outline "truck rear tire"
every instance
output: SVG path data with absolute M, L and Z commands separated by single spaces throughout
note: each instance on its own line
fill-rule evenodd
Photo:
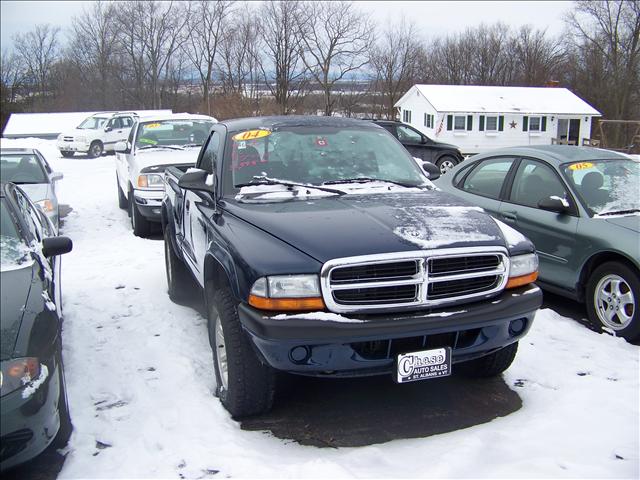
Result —
M 208 302 L 208 317 L 209 337 L 213 352 L 214 367 L 217 385 L 215 394 L 234 419 L 269 412 L 273 404 L 276 382 L 276 371 L 260 361 L 239 321 L 235 299 L 228 288 L 220 288 L 213 293 L 213 299 Z
M 175 253 L 171 240 L 171 234 L 167 225 L 164 232 L 164 240 L 165 262 L 168 290 L 168 294 L 171 300 L 175 302 L 179 302 L 186 298 L 187 294 L 187 286 L 192 284 L 190 277 L 185 264 Z
M 493 353 L 477 359 L 455 365 L 454 370 L 459 372 L 468 377 L 481 378 L 493 377 L 499 375 L 509 368 L 515 358 L 518 347 L 518 341 Z

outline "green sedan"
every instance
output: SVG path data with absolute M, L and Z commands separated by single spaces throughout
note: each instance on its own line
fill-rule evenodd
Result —
M 547 290 L 586 303 L 589 319 L 593 326 L 630 340 L 640 337 L 640 317 L 638 305 L 640 298 L 640 162 L 620 153 L 588 147 L 551 145 L 545 146 L 508 148 L 476 155 L 453 169 L 435 182 L 437 186 L 483 208 L 499 220 L 518 230 L 534 242 L 539 256 L 539 285 Z

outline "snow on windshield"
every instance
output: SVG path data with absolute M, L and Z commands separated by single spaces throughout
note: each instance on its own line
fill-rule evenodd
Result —
M 6 271 L 21 268 L 31 263 L 32 259 L 30 255 L 31 249 L 18 238 L 2 235 L 0 235 L 0 271 Z
M 564 173 L 573 184 L 575 189 L 592 212 L 599 215 L 623 212 L 631 212 L 640 210 L 640 163 L 632 160 L 623 159 L 619 160 L 605 160 L 573 163 L 564 167 Z

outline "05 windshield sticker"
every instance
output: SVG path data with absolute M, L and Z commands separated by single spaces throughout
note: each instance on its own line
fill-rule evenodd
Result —
M 589 169 L 594 167 L 594 164 L 590 162 L 578 162 L 580 163 L 576 163 L 569 165 L 569 169 L 574 171 L 581 170 Z
M 253 129 L 255 130 L 250 130 L 239 133 L 233 136 L 232 140 L 237 142 L 257 139 L 269 136 L 272 132 L 268 130 L 258 129 Z

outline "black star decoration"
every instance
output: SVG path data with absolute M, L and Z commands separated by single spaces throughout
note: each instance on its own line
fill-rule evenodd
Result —
M 517 123 L 514 121 L 513 121 L 509 123 L 510 127 L 510 128 L 515 129 L 517 127 Z

